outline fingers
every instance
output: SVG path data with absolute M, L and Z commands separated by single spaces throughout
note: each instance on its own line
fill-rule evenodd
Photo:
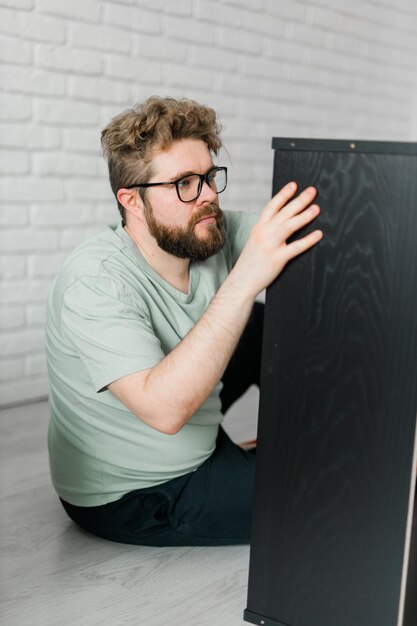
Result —
M 309 206 L 316 196 L 317 194 L 317 189 L 314 187 L 308 187 L 296 198 L 287 204 L 280 212 L 283 217 L 291 217 L 298 214 L 308 206 Z
M 284 222 L 282 222 L 279 226 L 280 229 L 284 229 L 286 239 L 292 235 L 297 231 L 309 223 L 320 214 L 320 208 L 317 204 L 313 204 L 308 208 L 304 210 L 299 214 L 294 215 L 294 217 L 289 218 Z
M 323 232 L 320 230 L 316 230 L 308 235 L 291 243 L 286 246 L 285 250 L 285 254 L 287 261 L 295 257 L 304 252 L 319 242 L 323 237 Z
M 296 192 L 297 186 L 295 182 L 291 182 L 286 185 L 276 194 L 272 198 L 266 205 L 260 215 L 259 222 L 266 222 L 278 212 L 293 196 Z
M 279 213 L 285 217 L 289 217 L 298 213 L 311 203 L 318 192 L 315 187 L 309 187 L 302 192 L 299 196 L 290 202 L 291 199 L 297 191 L 297 184 L 294 182 L 290 182 L 281 189 L 267 204 L 261 214 L 260 221 L 268 221 Z

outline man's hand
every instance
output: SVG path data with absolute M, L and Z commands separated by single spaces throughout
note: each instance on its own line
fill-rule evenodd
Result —
M 308 208 L 318 192 L 314 187 L 310 187 L 305 190 L 296 198 L 290 201 L 297 189 L 297 184 L 289 183 L 270 200 L 263 210 L 258 221 L 253 228 L 246 244 L 233 270 L 234 277 L 238 276 L 242 290 L 246 290 L 254 298 L 280 274 L 289 260 L 302 253 L 317 243 L 323 236 L 322 231 L 317 230 L 302 238 L 289 244 L 285 243 L 288 238 L 319 215 L 320 209 L 316 203 Z

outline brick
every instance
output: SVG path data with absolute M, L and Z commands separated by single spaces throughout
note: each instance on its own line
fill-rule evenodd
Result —
M 296 23 L 290 23 L 285 25 L 285 37 L 292 41 L 298 41 L 303 46 L 310 44 L 314 46 L 322 47 L 325 33 L 323 29 L 310 24 L 308 25 Z
M 115 199 L 113 201 L 106 204 L 102 204 L 96 207 L 95 208 L 95 221 L 96 223 L 105 225 L 110 224 L 114 224 L 118 223 L 121 218 Z
M 34 104 L 35 114 L 35 120 L 52 124 L 78 126 L 88 126 L 97 125 L 98 121 L 98 114 L 97 107 L 92 104 L 88 103 L 57 99 L 45 98 L 35 100 Z
M 101 145 L 100 140 L 101 132 L 97 129 L 80 128 L 79 130 L 75 129 L 63 129 L 63 146 L 65 150 L 80 152 L 84 152 L 96 154 L 101 154 Z
M 89 237 L 103 230 L 104 225 L 94 225 L 96 226 L 87 227 L 87 226 L 75 229 L 66 229 L 60 232 L 59 237 L 59 247 L 62 249 L 72 249 L 80 243 Z
M 8 91 L 15 92 L 20 92 L 32 95 L 53 95 L 57 96 L 65 94 L 65 80 L 63 76 L 58 74 L 37 69 L 31 66 L 25 67 L 6 65 L 0 68 L 0 80 L 1 84 L 5 85 Z
M 37 355 L 31 355 L 25 358 L 24 365 L 24 371 L 26 375 L 30 376 L 42 374 L 46 374 L 47 370 L 46 357 L 44 353 Z
M 93 203 L 89 204 L 78 203 L 60 202 L 58 206 L 56 203 L 44 203 L 37 205 L 31 206 L 31 223 L 36 226 L 61 226 L 85 224 L 91 224 L 96 222 L 95 215 L 95 208 Z
M 339 32 L 339 31 L 346 32 L 347 24 L 353 22 L 347 16 L 334 11 L 333 8 L 323 8 L 315 6 L 309 6 L 307 10 L 307 19 L 311 24 L 319 26 L 320 28 Z M 355 20 L 356 24 L 360 20 Z M 369 32 L 369 25 L 367 25 L 367 28 Z
M 130 87 L 126 82 L 118 81 L 101 77 L 91 77 L 87 78 L 82 76 L 74 76 L 69 79 L 69 96 L 75 98 L 95 102 L 116 103 L 120 103 L 124 105 L 130 100 Z
M 237 9 L 236 8 L 221 4 L 212 0 L 196 0 L 194 7 L 195 14 L 198 19 L 223 25 L 228 25 L 233 26 L 236 28 L 242 25 L 242 12 L 241 8 Z
M 0 171 L 2 171 L 2 175 L 5 174 L 23 174 L 29 172 L 29 156 L 27 152 L 22 152 L 11 150 L 0 150 Z
M 245 117 L 263 119 L 269 118 L 272 120 L 279 118 L 286 109 L 286 104 L 282 102 L 274 102 L 263 100 L 259 102 L 259 107 L 254 105 L 254 103 L 247 100 L 240 102 L 240 108 L 241 112 Z
M 254 123 L 248 124 L 246 120 L 235 118 L 226 118 L 222 118 L 222 123 L 224 128 L 222 136 L 227 147 L 227 141 L 236 139 L 241 140 L 244 136 L 248 139 L 257 139 L 260 134 L 260 129 L 264 130 L 264 123 Z M 240 170 L 240 163 L 239 165 L 239 172 Z
M 30 63 L 32 58 L 32 44 L 19 38 L 5 35 L 0 35 L 0 61 L 13 64 L 22 64 L 24 65 Z
M 16 121 L 17 120 L 29 120 L 32 113 L 31 100 L 24 96 L 16 94 L 2 93 L 0 100 L 0 120 Z
M 27 205 L 7 205 L 3 204 L 1 208 L 0 215 L 0 226 L 13 227 L 27 224 L 29 221 L 29 209 Z
M 159 33 L 161 29 L 159 14 L 135 7 L 122 7 L 111 4 L 107 4 L 104 8 L 103 22 L 111 24 L 120 27 L 124 29 L 154 33 Z
M 182 62 L 186 61 L 187 55 L 187 46 L 183 43 L 169 39 L 168 37 L 164 37 L 162 41 L 160 36 L 151 36 L 140 33 L 142 34 L 132 35 L 132 47 L 133 57 L 145 58 L 163 60 L 167 60 L 175 62 Z
M 202 97 L 202 102 L 207 105 L 211 107 L 215 110 L 219 117 L 221 122 L 223 116 L 228 115 L 234 115 L 236 112 L 237 103 L 236 98 L 231 96 L 215 92 L 214 92 L 209 95 L 209 98 L 206 93 Z M 192 97 L 198 98 L 201 96 L 197 93 Z
M 43 150 L 54 149 L 59 148 L 61 143 L 61 134 L 59 130 L 25 123 L 17 124 L 8 123 L 10 124 L 0 124 L 0 134 L 3 147 L 19 148 Z
M 61 152 L 62 153 L 48 153 L 34 154 L 32 158 L 33 173 L 43 175 L 61 175 L 64 177 L 75 175 L 85 177 L 92 177 L 97 176 L 99 156 L 82 155 L 78 154 Z
M 244 12 L 242 15 L 242 28 L 252 31 L 261 35 L 267 35 L 273 37 L 278 37 L 283 35 L 285 22 L 281 19 L 276 18 L 273 16 L 262 13 L 254 13 Z M 246 38 L 246 33 L 242 33 L 242 37 Z
M 414 12 L 411 16 L 409 12 L 404 12 L 405 7 L 402 6 L 403 12 L 397 12 L 396 19 L 395 23 L 398 28 L 415 33 L 415 20 L 417 13 L 417 8 L 413 0 L 412 0 L 413 4 Z
M 46 322 L 46 301 L 42 304 L 31 304 L 26 307 L 26 320 L 27 324 L 31 327 L 38 326 L 44 326 Z
M 246 181 L 252 180 L 263 183 L 269 186 L 271 181 L 271 176 L 269 171 L 268 173 L 262 165 L 245 163 L 241 163 L 237 168 L 231 167 L 229 172 L 230 176 L 231 182 L 234 186 L 238 181 L 248 182 Z
M 105 63 L 104 72 L 106 76 L 121 78 L 128 80 L 138 80 L 153 83 L 160 83 L 162 76 L 162 68 L 160 62 L 142 61 L 138 59 L 127 58 L 117 55 L 112 55 L 107 57 Z
M 376 6 L 372 4 L 362 3 L 360 15 L 362 19 L 367 20 L 372 24 L 379 23 L 390 27 L 397 25 L 397 16 L 399 13 L 398 7 L 389 7 L 381 5 Z
M 52 280 L 50 278 L 44 279 L 32 279 L 8 281 L 2 281 L 0 284 L 0 301 L 5 304 L 20 304 L 45 302 Z
M 240 7 L 244 7 L 251 10 L 257 11 L 261 10 L 264 6 L 264 0 L 224 0 L 225 4 L 235 5 Z M 272 0 L 275 2 L 277 0 Z M 280 2 L 281 5 L 282 0 Z
M 34 0 L 1 0 L 1 5 L 5 7 L 9 7 L 14 9 L 18 9 L 27 10 L 32 9 L 34 5 Z
M 72 0 L 69 2 L 66 0 L 37 0 L 37 7 L 40 12 L 44 13 L 86 21 L 97 22 L 100 20 L 101 10 L 100 2 L 91 0 Z
M 40 329 L 22 329 L 17 331 L 12 331 L 6 334 L 7 335 L 0 334 L 0 354 L 7 356 L 13 356 L 36 350 L 43 348 L 44 338 L 44 331 Z
M 223 47 L 247 54 L 258 54 L 262 52 L 262 38 L 256 34 L 230 28 L 223 27 L 218 30 L 218 44 Z
M 242 69 L 243 74 L 256 77 L 264 77 L 271 78 L 275 80 L 278 80 L 283 77 L 283 64 L 264 58 L 260 64 L 257 58 L 248 56 L 243 60 Z
M 163 20 L 163 33 L 169 37 L 182 40 L 183 41 L 190 41 L 203 44 L 209 44 L 214 43 L 214 26 L 204 23 L 197 22 L 191 19 L 184 19 L 166 15 Z
M 212 72 L 204 69 L 189 68 L 185 71 L 182 65 L 172 65 L 164 67 L 165 78 L 164 82 L 169 85 L 181 86 L 204 89 L 205 90 L 212 90 L 214 83 L 214 77 Z
M 66 37 L 65 24 L 62 20 L 41 15 L 34 11 L 26 12 L 17 12 L 13 10 L 5 9 L 0 8 L 0 30 L 10 35 L 17 35 L 24 40 L 45 41 L 51 43 L 63 43 Z
M 20 377 L 24 374 L 24 361 L 23 356 L 19 358 L 7 359 L 0 359 L 0 380 L 4 382 L 5 381 Z
M 227 93 L 240 95 L 244 97 L 247 97 L 254 94 L 259 95 L 261 88 L 261 80 L 256 78 L 250 77 L 235 73 L 230 75 L 224 75 L 220 76 L 219 87 L 222 93 Z
M 119 29 L 101 24 L 88 25 L 74 22 L 68 25 L 70 45 L 86 48 L 107 51 L 112 51 L 128 53 L 130 49 L 130 40 Z
M 165 10 L 167 13 L 171 13 L 179 15 L 191 15 L 193 11 L 193 7 L 194 5 L 193 0 L 177 0 L 174 2 L 170 2 L 165 4 Z M 150 5 L 152 4 L 152 0 L 148 0 L 148 4 Z
M 270 167 L 271 159 L 271 154 L 270 141 L 261 143 L 251 142 L 249 146 L 247 142 L 241 141 L 233 141 L 228 144 L 227 148 L 232 162 L 237 162 L 237 158 L 242 162 L 248 162 L 252 164 L 255 162 L 263 162 L 266 166 Z
M 111 199 L 112 195 L 111 189 L 108 180 L 96 180 L 93 185 L 91 181 L 87 181 L 83 179 L 76 179 L 72 180 L 68 180 L 65 184 L 66 196 L 69 200 L 79 200 L 83 201 L 94 200 L 99 201 Z
M 262 78 L 259 92 L 261 96 L 269 100 L 271 99 L 277 102 L 283 101 L 290 102 L 306 98 L 306 94 L 307 90 L 304 84 L 295 84 L 287 80 L 274 81 Z
M 20 307 L 13 306 L 9 307 L 2 306 L 0 309 L 0 327 L 3 331 L 14 328 L 18 328 L 24 325 L 25 319 L 24 310 L 22 306 Z
M 60 253 L 56 254 L 47 253 L 49 254 L 31 255 L 28 259 L 28 275 L 34 277 L 38 277 L 55 276 L 58 272 L 62 265 L 67 254 Z
M 403 30 L 394 29 L 382 26 L 372 32 L 376 31 L 377 39 L 381 44 L 390 45 L 394 47 L 399 47 L 402 49 L 406 48 L 413 53 L 415 53 L 417 48 L 416 35 L 415 30 L 412 32 L 407 32 Z
M 14 229 L 10 228 L 6 232 L 0 231 L 1 250 L 4 252 L 31 252 L 35 250 L 56 250 L 58 246 L 58 238 L 57 233 L 49 230 L 44 230 L 22 229 Z
M 219 72 L 234 71 L 238 70 L 238 62 L 239 60 L 235 53 L 230 52 L 210 46 L 193 46 L 190 50 L 189 59 L 191 65 L 209 68 L 215 73 Z
M 154 83 L 147 83 L 143 81 L 133 81 L 131 85 L 131 96 L 129 104 L 142 102 L 150 96 L 155 94 L 159 95 L 163 89 L 162 95 L 168 95 L 172 97 L 187 97 L 183 90 L 179 86 L 176 93 L 170 86 L 168 93 L 166 87 L 163 82 L 158 86 Z M 113 118 L 124 110 L 119 107 L 108 107 L 102 110 L 102 126 L 106 125 Z
M 307 15 L 307 9 L 309 4 L 305 2 L 298 2 L 295 0 L 281 0 L 278 2 L 275 0 L 265 0 L 266 4 L 265 8 L 267 13 L 274 15 L 284 21 L 291 20 L 305 22 Z
M 36 64 L 45 68 L 65 71 L 73 73 L 90 74 L 100 74 L 102 66 L 102 55 L 96 51 L 76 49 L 65 46 L 53 46 L 37 44 L 35 51 L 35 58 Z
M 9 382 L 0 384 L 0 390 L 1 406 L 4 407 L 9 405 L 18 404 L 24 401 L 31 401 L 46 398 L 48 393 L 48 377 L 42 374 L 41 376 L 33 377 L 15 382 Z
M 108 105 L 103 103 L 100 109 L 100 130 L 98 134 L 99 138 L 101 138 L 101 129 L 108 125 L 111 120 L 125 110 L 131 108 L 132 103 L 143 100 L 155 91 L 155 84 L 152 85 L 151 92 L 149 89 L 149 85 L 141 81 L 133 81 L 131 85 L 131 100 L 126 107 L 121 107 L 120 104 L 116 104 Z M 139 95 L 139 98 L 136 97 L 135 93 L 143 94 L 145 95 Z
M 0 255 L 0 276 L 6 278 L 17 277 L 26 275 L 26 259 L 23 257 L 15 255 Z
M 64 196 L 63 181 L 54 179 L 39 179 L 31 177 L 27 177 L 20 179 L 17 183 L 15 178 L 5 177 L 0 181 L 0 200 L 17 202 L 39 200 L 62 200 Z
M 283 60 L 299 62 L 305 62 L 306 55 L 311 53 L 311 48 L 291 41 L 281 38 L 267 38 L 264 42 L 264 49 L 267 56 Z
M 154 11 L 162 12 L 167 4 L 166 0 L 116 0 L 116 2 L 122 2 L 128 4 L 133 4 L 141 6 L 145 8 L 148 8 Z
M 231 197 L 235 197 L 237 199 L 244 198 L 247 200 L 252 200 L 253 204 L 257 204 L 259 211 L 268 200 L 268 196 L 265 192 L 265 187 L 264 183 L 259 181 L 252 180 L 250 181 L 243 181 L 238 185 L 231 189 Z M 268 188 L 268 194 L 270 191 Z

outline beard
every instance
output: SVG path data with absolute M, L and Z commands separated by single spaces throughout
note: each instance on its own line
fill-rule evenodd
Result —
M 225 241 L 225 234 L 223 229 L 224 215 L 217 203 L 212 203 L 207 205 L 194 215 L 190 219 L 186 227 L 170 227 L 160 223 L 156 219 L 151 205 L 145 200 L 144 203 L 144 213 L 150 233 L 155 239 L 162 250 L 174 256 L 181 258 L 186 258 L 193 262 L 199 262 L 204 261 L 218 252 L 223 248 Z M 198 221 L 209 216 L 215 216 L 215 222 L 204 226 L 205 235 L 200 237 L 196 233 L 195 228 Z

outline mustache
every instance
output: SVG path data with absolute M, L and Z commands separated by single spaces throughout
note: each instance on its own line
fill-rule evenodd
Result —
M 192 217 L 191 226 L 194 226 L 197 222 L 206 217 L 213 216 L 216 218 L 217 223 L 219 226 L 223 223 L 224 217 L 223 212 L 220 208 L 217 203 L 212 203 L 202 208 L 199 212 Z

